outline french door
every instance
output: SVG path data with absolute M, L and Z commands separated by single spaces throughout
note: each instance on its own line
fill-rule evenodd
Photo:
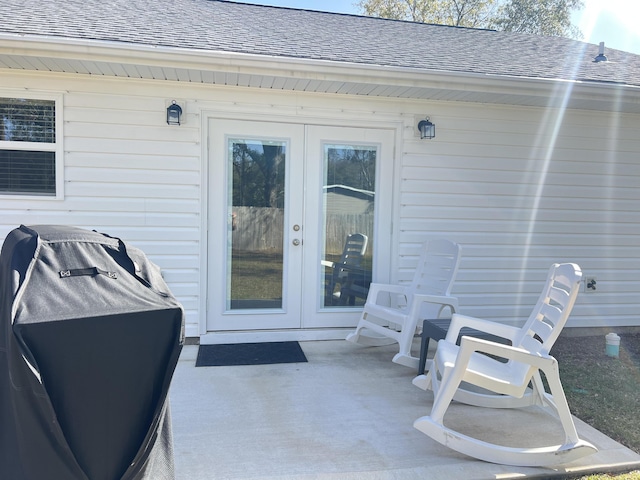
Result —
M 381 279 L 387 271 L 390 246 L 391 188 L 394 130 L 350 128 L 220 119 L 211 119 L 209 123 L 208 234 L 208 286 L 207 331 L 282 330 L 354 326 L 372 278 Z M 356 232 L 367 239 L 366 248 L 356 264 L 339 271 L 334 266 L 341 258 L 346 239 Z

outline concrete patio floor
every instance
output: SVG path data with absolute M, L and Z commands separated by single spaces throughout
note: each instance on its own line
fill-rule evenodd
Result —
M 640 467 L 640 456 L 577 419 L 576 423 L 580 436 L 595 445 L 600 451 L 575 463 L 548 468 L 530 468 L 503 466 L 475 460 L 444 447 L 412 427 L 413 421 L 430 412 L 432 394 L 412 386 L 413 370 L 390 361 L 396 351 L 393 346 L 368 348 L 342 341 L 300 342 L 309 363 L 221 367 L 194 367 L 198 348 L 195 344 L 184 347 L 171 387 L 171 403 L 176 471 L 176 480 L 265 479 L 386 479 L 402 480 L 548 478 L 595 472 L 612 472 Z M 562 441 L 561 432 L 551 417 L 535 408 L 517 411 L 492 410 L 453 404 L 445 418 L 450 426 L 497 443 L 539 446 L 551 437 L 556 444 Z

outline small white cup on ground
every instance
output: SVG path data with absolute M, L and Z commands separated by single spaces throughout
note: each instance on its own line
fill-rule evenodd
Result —
M 606 355 L 611 357 L 615 357 L 615 358 L 619 357 L 619 353 L 620 337 L 614 333 L 610 333 L 605 336 L 606 342 Z

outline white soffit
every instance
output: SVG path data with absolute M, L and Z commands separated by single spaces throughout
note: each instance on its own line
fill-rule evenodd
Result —
M 498 104 L 543 107 L 564 106 L 569 108 L 630 113 L 640 113 L 640 88 L 624 85 L 540 79 L 491 76 L 453 72 L 435 72 L 406 68 L 342 63 L 295 58 L 275 57 L 122 44 L 113 42 L 26 38 L 12 35 L 0 35 L 0 69 L 82 74 L 96 76 L 158 80 L 307 92 L 377 97 Z

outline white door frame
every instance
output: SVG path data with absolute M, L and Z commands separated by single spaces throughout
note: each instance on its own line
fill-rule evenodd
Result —
M 393 219 L 397 212 L 396 199 L 398 159 L 400 154 L 400 140 L 403 126 L 396 122 L 367 122 L 348 120 L 332 122 L 294 119 L 288 117 L 231 115 L 211 112 L 202 112 L 202 133 L 204 137 L 202 144 L 202 171 L 201 200 L 202 204 L 201 265 L 201 313 L 198 324 L 201 344 L 297 340 L 316 340 L 343 339 L 347 331 L 354 326 L 358 316 L 350 312 L 348 325 L 338 321 L 334 327 L 309 328 L 303 323 L 302 328 L 287 330 L 257 330 L 220 332 L 207 330 L 207 310 L 210 299 L 208 293 L 208 230 L 213 227 L 209 223 L 209 123 L 216 120 L 241 121 L 271 121 L 275 123 L 298 124 L 315 128 L 324 126 L 328 129 L 358 128 L 384 131 L 392 135 L 385 140 L 376 176 L 377 180 L 376 193 L 380 195 L 377 206 L 375 259 L 384 259 L 377 262 L 373 277 L 374 281 L 384 282 L 389 280 L 392 265 L 391 259 L 395 250 L 393 240 L 397 226 Z M 304 307 L 300 314 L 306 314 Z M 305 150 L 307 139 L 305 134 Z
M 275 141 L 286 145 L 284 217 L 283 246 L 283 295 L 281 308 L 255 308 L 243 310 L 232 310 L 220 299 L 209 307 L 207 314 L 207 328 L 210 332 L 301 329 L 300 304 L 303 290 L 302 273 L 303 231 L 293 231 L 293 225 L 302 225 L 304 209 L 302 188 L 293 188 L 289 185 L 299 185 L 297 179 L 304 178 L 303 166 L 304 126 L 299 124 L 245 120 L 210 119 L 209 126 L 210 140 L 209 159 L 218 163 L 209 166 L 209 183 L 213 188 L 209 189 L 209 200 L 211 207 L 208 212 L 209 226 L 209 247 L 214 249 L 209 252 L 207 267 L 209 291 L 214 299 L 229 287 L 224 283 L 230 279 L 227 236 L 231 224 L 227 208 L 229 201 L 227 189 L 231 174 L 228 169 L 228 142 L 232 139 L 247 138 L 260 141 Z M 216 178 L 224 188 L 213 184 Z
M 392 206 L 392 183 L 394 162 L 384 161 L 393 157 L 394 132 L 390 129 L 356 127 L 307 125 L 305 143 L 305 163 L 315 168 L 315 172 L 305 172 L 305 189 L 308 193 L 305 197 L 307 201 L 306 210 L 321 212 L 322 189 L 323 145 L 328 144 L 342 144 L 372 146 L 377 147 L 379 157 L 376 170 L 374 236 L 372 240 L 374 264 L 373 278 L 377 280 L 386 279 L 390 268 L 391 235 L 385 232 L 391 232 Z M 323 297 L 317 295 L 313 298 L 306 297 L 303 302 L 302 317 L 302 328 L 355 328 L 362 309 L 331 307 L 331 309 L 322 309 L 320 304 Z M 321 261 L 321 217 L 314 223 L 306 222 L 305 228 L 306 232 L 305 240 L 308 253 L 304 256 L 304 281 L 310 283 L 310 291 L 321 292 L 323 287 L 318 283 L 324 277 L 316 275 L 317 267 Z

